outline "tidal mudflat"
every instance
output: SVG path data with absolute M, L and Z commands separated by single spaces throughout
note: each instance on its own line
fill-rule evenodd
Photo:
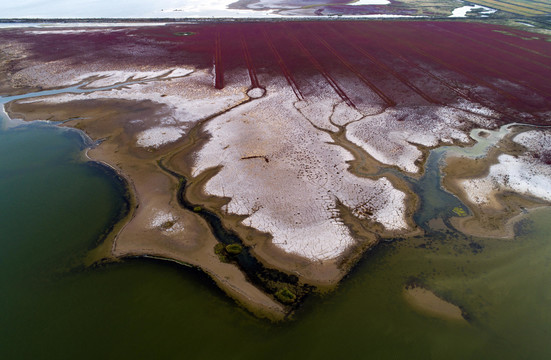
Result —
M 430 231 L 415 219 L 423 205 L 415 185 L 424 176 L 430 151 L 447 144 L 466 148 L 476 143 L 470 132 L 475 129 L 492 131 L 511 123 L 540 126 L 537 131 L 529 127 L 510 138 L 511 150 L 495 143 L 492 151 L 499 155 L 477 159 L 480 171 L 465 177 L 453 170 L 465 166 L 447 158 L 446 183 L 457 194 L 478 220 L 492 212 L 490 186 L 519 200 L 506 202 L 512 210 L 498 220 L 502 225 L 527 208 L 526 203 L 548 206 L 548 136 L 545 129 L 550 117 L 550 43 L 545 35 L 531 36 L 530 41 L 503 33 L 503 27 L 473 23 L 437 22 L 406 22 L 268 23 L 237 23 L 175 24 L 148 28 L 116 27 L 77 32 L 68 29 L 5 29 L 0 32 L 2 57 L 0 87 L 2 94 L 14 96 L 4 107 L 12 119 L 45 120 L 84 131 L 96 143 L 86 155 L 111 166 L 128 183 L 130 212 L 88 257 L 89 264 L 137 256 L 150 256 L 185 263 L 202 269 L 228 294 L 257 315 L 279 320 L 289 316 L 309 293 L 333 289 L 365 253 L 382 240 L 423 238 Z M 519 174 L 536 165 L 544 179 L 505 178 L 502 168 L 507 161 L 514 161 Z M 442 226 L 468 233 L 464 220 L 451 220 Z M 480 190 L 471 201 L 460 193 L 474 187 Z M 493 235 L 482 228 L 475 236 Z M 435 214 L 433 225 L 441 226 Z

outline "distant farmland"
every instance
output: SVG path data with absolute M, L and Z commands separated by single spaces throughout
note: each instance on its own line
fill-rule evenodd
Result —
M 499 0 L 478 0 L 469 2 L 486 6 L 511 13 L 526 16 L 538 16 L 551 15 L 551 4 L 549 1 L 541 0 L 505 0 L 507 1 Z

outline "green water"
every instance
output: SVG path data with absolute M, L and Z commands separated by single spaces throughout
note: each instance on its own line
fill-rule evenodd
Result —
M 546 359 L 551 357 L 551 226 L 548 209 L 534 214 L 518 228 L 523 235 L 513 240 L 487 240 L 437 233 L 430 237 L 387 243 L 368 253 L 335 293 L 307 299 L 293 321 L 276 325 L 254 318 L 227 298 L 207 277 L 192 269 L 156 260 L 137 259 L 91 268 L 80 267 L 80 260 L 96 243 L 99 236 L 124 206 L 123 190 L 111 173 L 79 160 L 84 140 L 74 131 L 63 131 L 51 126 L 25 126 L 0 132 L 0 359 L 95 359 L 99 358 L 246 359 Z M 470 324 L 464 325 L 425 316 L 414 311 L 403 301 L 402 286 L 413 276 L 447 299 L 461 305 L 470 317 Z M 436 192 L 427 191 L 426 198 L 438 196 Z

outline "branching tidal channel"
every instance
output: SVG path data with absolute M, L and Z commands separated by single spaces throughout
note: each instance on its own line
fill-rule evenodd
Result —
M 179 183 L 177 193 L 177 200 L 180 206 L 187 210 L 191 211 L 202 217 L 207 223 L 215 238 L 224 246 L 238 244 L 242 247 L 242 251 L 237 254 L 232 254 L 221 250 L 226 253 L 221 259 L 236 264 L 246 276 L 248 280 L 268 294 L 272 295 L 275 299 L 289 308 L 289 313 L 296 309 L 304 298 L 315 288 L 306 284 L 301 284 L 297 276 L 285 273 L 276 269 L 268 268 L 254 257 L 251 251 L 250 247 L 246 246 L 236 233 L 225 228 L 220 218 L 214 213 L 197 204 L 190 203 L 186 197 L 186 192 L 188 181 L 184 176 L 169 169 L 160 160 L 157 165 L 164 171 L 176 178 Z M 280 295 L 290 292 L 296 296 L 291 303 L 285 300 L 288 298 Z

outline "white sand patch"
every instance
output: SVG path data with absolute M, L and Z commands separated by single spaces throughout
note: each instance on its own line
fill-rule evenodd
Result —
M 262 97 L 265 93 L 265 90 L 261 88 L 251 88 L 247 93 L 248 96 L 252 98 L 258 98 Z
M 486 117 L 492 114 L 491 110 L 474 105 L 468 106 L 464 103 L 459 103 L 457 107 L 468 108 L 469 111 L 475 111 L 481 115 L 466 112 L 450 107 L 439 107 L 435 106 L 391 108 L 381 114 L 367 117 L 351 124 L 347 128 L 347 138 L 362 148 L 378 161 L 384 164 L 396 166 L 404 171 L 415 173 L 419 171 L 416 161 L 420 160 L 422 153 L 417 146 L 434 147 L 441 143 L 449 143 L 454 142 L 469 143 L 469 130 L 475 125 L 479 126 L 483 125 L 490 126 L 493 122 Z
M 163 232 L 168 234 L 180 232 L 184 230 L 184 226 L 179 222 L 177 217 L 170 213 L 162 210 L 153 209 L 154 214 L 150 221 L 149 226 L 150 229 L 158 229 L 160 228 Z
M 104 29 L 101 28 L 97 29 L 61 29 L 57 30 L 47 29 L 33 30 L 25 31 L 26 34 L 43 35 L 53 34 L 60 35 L 66 34 L 68 35 L 84 33 L 95 33 L 99 32 L 103 33 L 119 31 L 122 31 L 122 29 Z
M 516 158 L 510 155 L 505 154 L 498 157 L 499 163 L 491 166 L 489 173 L 486 177 L 482 178 L 461 180 L 460 183 L 465 191 L 469 200 L 474 203 L 480 205 L 489 203 L 494 199 L 493 195 L 495 191 L 512 191 L 520 194 L 532 196 L 547 201 L 551 201 L 551 166 L 542 164 L 531 160 L 525 157 Z
M 213 138 L 198 152 L 194 168 L 194 176 L 211 167 L 222 166 L 220 172 L 207 182 L 205 189 L 207 193 L 218 196 L 226 196 L 232 199 L 224 210 L 234 214 L 249 215 L 242 223 L 273 235 L 273 244 L 286 251 L 314 260 L 324 260 L 338 257 L 350 246 L 356 243 L 349 230 L 340 220 L 337 205 L 338 201 L 350 208 L 356 216 L 377 222 L 391 230 L 407 229 L 405 218 L 405 194 L 393 188 L 387 179 L 374 180 L 356 177 L 347 171 L 348 165 L 345 161 L 352 160 L 352 155 L 340 147 L 331 144 L 330 135 L 315 129 L 294 107 L 292 94 L 271 85 L 265 97 L 231 111 L 212 120 L 206 128 Z M 327 109 L 326 104 L 320 103 L 321 108 Z M 330 114 L 323 114 L 326 119 Z
M 145 147 L 150 147 L 157 148 L 161 146 L 166 144 L 171 143 L 181 138 L 184 132 L 181 128 L 173 127 L 156 127 L 144 131 L 138 134 L 137 138 L 137 142 L 138 146 Z
M 543 131 L 533 130 L 531 131 L 527 131 L 519 134 L 513 138 L 513 141 L 524 146 L 532 152 L 536 152 L 551 151 L 551 131 Z
M 464 179 L 459 182 L 471 202 L 480 205 L 487 205 L 495 201 L 495 192 L 500 191 L 509 191 L 538 198 L 547 201 L 551 201 L 551 166 L 545 160 L 551 159 L 551 132 L 534 130 L 518 134 L 513 140 L 527 148 L 527 153 L 517 157 L 506 154 L 500 155 L 498 159 L 499 163 L 491 166 L 488 175 L 482 178 Z M 545 159 L 546 155 L 550 159 Z
M 106 71 L 83 75 L 75 80 L 79 82 L 92 77 L 98 77 L 99 79 L 93 81 L 86 85 L 86 87 L 104 87 L 125 82 L 139 81 L 143 80 L 144 81 L 156 79 L 168 79 L 180 77 L 188 75 L 194 70 L 178 68 L 176 69 L 169 69 L 157 71 L 135 71 L 137 72 L 116 70 L 112 71 Z
M 481 11 L 482 17 L 486 17 L 487 15 L 495 13 L 498 10 L 487 7 L 479 5 L 467 5 L 454 9 L 449 17 L 466 17 L 468 13 L 474 10 L 479 9 L 484 9 L 484 11 Z
M 357 0 L 357 1 L 349 3 L 348 5 L 356 5 L 354 6 L 363 5 L 385 5 L 390 4 L 390 1 L 386 0 Z

